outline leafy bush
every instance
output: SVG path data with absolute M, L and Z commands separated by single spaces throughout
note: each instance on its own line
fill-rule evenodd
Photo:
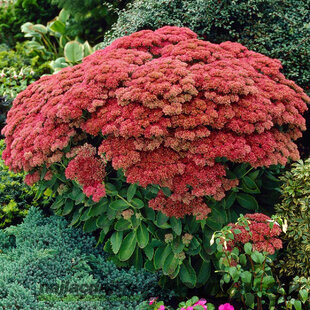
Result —
M 2 251 L 0 255 L 0 306 L 4 309 L 59 309 L 132 309 L 143 300 L 161 292 L 157 287 L 157 275 L 152 275 L 144 271 L 137 271 L 132 268 L 128 270 L 124 269 L 118 269 L 113 263 L 106 260 L 104 253 L 95 247 L 95 241 L 93 237 L 84 234 L 79 230 L 68 228 L 65 220 L 55 216 L 44 218 L 39 210 L 31 208 L 23 223 L 17 226 L 11 226 L 1 233 L 14 240 L 16 245 L 7 246 L 7 241 L 3 243 L 3 238 L 0 238 L 0 247 Z M 162 295 L 168 297 L 169 293 L 165 293 Z
M 309 185 L 310 181 L 310 159 L 293 164 L 291 170 L 286 172 L 287 173 L 283 176 L 282 197 L 282 202 L 276 206 L 277 214 L 287 219 L 288 225 L 287 232 L 283 238 L 285 242 L 285 251 L 279 259 L 280 273 L 284 276 L 292 276 L 296 275 L 310 277 L 310 233 L 309 229 L 310 219 L 310 211 L 309 207 L 310 199 L 310 189 Z
M 279 71 L 279 62 L 248 50 L 240 44 L 228 42 L 218 45 L 196 39 L 196 34 L 186 28 L 164 27 L 155 32 L 143 31 L 116 41 L 109 47 L 86 58 L 82 64 L 66 69 L 55 75 L 44 77 L 30 86 L 16 98 L 4 131 L 8 144 L 3 156 L 12 170 L 27 170 L 26 181 L 30 184 L 42 180 L 41 193 L 49 186 L 53 193 L 59 193 L 54 205 L 57 214 L 68 215 L 73 224 L 83 223 L 86 232 L 101 228 L 100 241 L 105 241 L 105 248 L 119 264 L 133 263 L 137 267 L 145 266 L 149 270 L 163 269 L 165 275 L 171 278 L 180 277 L 181 281 L 190 287 L 203 284 L 209 279 L 211 268 L 210 257 L 215 250 L 204 245 L 214 231 L 236 218 L 242 209 L 259 210 L 259 204 L 253 195 L 259 195 L 267 186 L 272 190 L 278 183 L 271 170 L 262 167 L 285 163 L 289 157 L 297 160 L 298 152 L 293 140 L 300 136 L 305 123 L 301 115 L 309 98 L 291 81 L 287 80 Z
M 38 188 L 37 186 L 30 187 L 24 184 L 24 173 L 18 173 L 16 174 L 12 172 L 5 166 L 3 161 L 1 158 L 2 152 L 5 146 L 3 140 L 0 140 L 0 228 L 2 228 L 14 224 L 20 223 L 22 219 L 27 213 L 30 207 L 40 205 L 42 208 L 52 202 L 47 195 L 43 195 L 43 197 L 39 199 L 35 199 Z
M 0 96 L 0 137 L 3 138 L 2 134 L 1 136 L 1 131 L 5 125 L 6 117 L 6 116 L 8 112 L 11 107 L 12 102 L 13 100 L 6 96 Z
M 275 257 L 275 250 L 282 249 L 282 241 L 278 238 L 281 232 L 280 223 L 285 228 L 285 222 L 283 223 L 280 218 L 275 217 L 271 220 L 267 215 L 255 213 L 257 214 L 247 214 L 239 218 L 237 223 L 226 226 L 220 232 L 216 232 L 212 239 L 211 244 L 216 238 L 217 250 L 219 258 L 218 272 L 222 273 L 221 286 L 227 288 L 227 284 L 229 284 L 227 291 L 231 297 L 241 299 L 244 309 L 254 309 L 261 310 L 266 308 L 262 305 L 268 305 L 268 309 L 294 309 L 302 309 L 302 307 L 309 307 L 309 287 L 306 279 L 301 279 L 295 278 L 293 282 L 289 285 L 289 289 L 285 291 L 284 286 L 274 274 L 273 265 Z
M 62 10 L 56 18 L 55 18 L 45 26 L 41 24 L 35 24 L 28 22 L 22 25 L 21 29 L 27 38 L 31 38 L 31 41 L 26 41 L 25 45 L 31 53 L 31 54 L 36 55 L 41 63 L 50 62 L 50 66 L 55 72 L 65 67 L 79 63 L 85 57 L 91 54 L 93 51 L 91 47 L 87 41 L 80 43 L 81 39 L 77 38 L 75 40 L 71 40 L 68 32 L 71 28 L 69 21 L 70 15 L 66 10 Z
M 18 0 L 10 2 L 7 6 L 0 6 L 0 44 L 4 43 L 8 45 L 12 48 L 16 45 L 16 43 L 23 40 L 23 36 L 20 31 L 21 25 L 25 23 L 25 22 L 44 23 L 52 19 L 56 16 L 58 12 L 58 8 L 49 1 L 45 0 Z
M 68 11 L 71 16 L 69 23 L 70 23 L 68 35 L 72 37 L 80 36 L 83 40 L 87 40 L 94 44 L 100 42 L 103 38 L 105 33 L 117 19 L 117 11 L 124 8 L 125 6 L 131 0 L 110 0 L 106 1 L 96 0 L 76 0 L 73 2 L 70 0 L 52 0 L 52 3 L 65 10 Z
M 18 93 L 25 89 L 27 86 L 36 80 L 43 74 L 51 72 L 51 68 L 47 66 L 47 63 L 41 63 L 38 55 L 35 55 L 27 48 L 25 44 L 20 44 L 18 43 L 14 50 L 3 44 L 0 47 L 0 98 L 1 96 L 0 105 L 0 132 L 2 129 L 6 119 L 6 115 L 11 106 L 11 103 Z

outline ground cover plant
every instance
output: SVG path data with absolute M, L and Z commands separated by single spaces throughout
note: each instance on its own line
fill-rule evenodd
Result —
M 169 299 L 172 293 L 164 292 L 157 286 L 157 275 L 131 269 L 119 269 L 111 262 L 107 261 L 105 253 L 100 249 L 95 247 L 96 243 L 94 238 L 74 228 L 68 228 L 65 220 L 57 216 L 44 217 L 39 209 L 31 208 L 22 224 L 5 229 L 0 231 L 0 272 L 1 276 L 0 283 L 0 309 L 51 309 L 55 310 L 66 309 L 120 309 L 133 309 L 144 300 L 154 295 Z
M 85 58 L 82 64 L 66 69 L 52 76 L 43 77 L 17 96 L 4 130 L 7 146 L 2 156 L 12 170 L 27 170 L 26 182 L 30 184 L 40 181 L 40 193 L 50 188 L 53 194 L 58 196 L 53 207 L 57 213 L 68 217 L 73 225 L 83 225 L 85 232 L 100 229 L 99 241 L 104 243 L 104 248 L 119 265 L 134 265 L 151 271 L 162 270 L 165 276 L 161 285 L 170 278 L 189 287 L 202 286 L 213 278 L 209 276 L 216 264 L 215 248 L 207 245 L 214 231 L 230 222 L 235 222 L 244 207 L 253 211 L 260 209 L 257 199 L 266 188 L 270 190 L 279 186 L 278 180 L 271 174 L 290 158 L 296 160 L 299 156 L 294 140 L 301 136 L 301 130 L 305 130 L 305 121 L 302 116 L 309 98 L 294 82 L 286 79 L 280 71 L 280 62 L 249 50 L 240 44 L 229 42 L 215 44 L 197 39 L 197 34 L 186 28 L 164 27 L 156 31 L 143 31 L 117 40 L 105 49 Z M 271 202 L 274 195 L 268 195 Z

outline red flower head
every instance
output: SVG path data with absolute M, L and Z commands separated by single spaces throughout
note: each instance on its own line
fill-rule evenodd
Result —
M 226 191 L 235 186 L 237 181 L 227 180 L 224 163 L 214 163 L 217 157 L 226 157 L 230 162 L 241 163 L 246 162 L 255 167 L 286 163 L 289 157 L 296 161 L 299 155 L 297 148 L 293 141 L 301 136 L 301 130 L 305 130 L 305 121 L 301 115 L 306 109 L 306 104 L 310 99 L 295 83 L 286 79 L 280 72 L 281 66 L 280 62 L 249 50 L 240 44 L 229 42 L 215 44 L 197 39 L 197 35 L 189 29 L 167 26 L 155 31 L 145 30 L 116 40 L 108 47 L 85 58 L 82 64 L 64 69 L 57 74 L 43 77 L 18 95 L 8 115 L 7 124 L 4 130 L 7 148 L 3 153 L 6 164 L 14 170 L 34 171 L 44 164 L 48 166 L 60 160 L 69 141 L 78 141 L 81 145 L 87 141 L 87 135 L 103 137 L 97 152 L 111 162 L 115 169 L 123 169 L 129 183 L 138 183 L 144 187 L 150 184 L 157 184 L 172 190 L 172 197 L 167 197 L 161 194 L 151 202 L 151 206 L 171 216 L 181 217 L 187 214 L 194 214 L 203 219 L 211 211 L 203 201 L 203 196 L 209 195 L 218 200 L 222 199 Z M 83 192 L 103 194 L 103 189 L 94 188 L 87 176 L 87 171 L 98 169 L 97 182 L 103 176 L 100 162 L 94 156 L 84 161 L 80 158 L 74 159 L 67 169 L 68 178 L 74 177 L 85 187 Z M 74 173 L 74 165 L 86 170 Z
M 228 225 L 232 227 L 232 231 L 234 235 L 234 240 L 228 242 L 228 248 L 231 250 L 236 246 L 242 245 L 248 242 L 253 243 L 253 249 L 262 252 L 267 252 L 270 254 L 274 254 L 275 250 L 282 248 L 282 242 L 278 237 L 282 231 L 279 225 L 271 220 L 270 217 L 260 213 L 256 213 L 254 214 L 247 214 L 243 217 L 247 220 L 247 225 L 243 223 L 231 224 Z M 236 229 L 241 231 L 241 233 L 234 232 Z

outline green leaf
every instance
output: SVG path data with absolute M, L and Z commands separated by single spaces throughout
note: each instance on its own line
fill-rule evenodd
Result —
M 225 199 L 224 201 L 225 201 L 224 207 L 226 208 L 224 209 L 229 209 L 233 204 L 234 203 L 236 198 L 236 194 L 235 192 L 231 192 Z
M 67 10 L 63 9 L 62 9 L 59 14 L 58 17 L 59 20 L 64 23 L 69 19 L 70 15 L 70 14 Z
M 131 202 L 131 203 L 135 208 L 140 209 L 144 207 L 144 204 L 142 200 L 137 198 L 133 198 Z
M 53 22 L 49 25 L 49 28 L 53 31 L 57 33 L 64 34 L 65 32 L 66 27 L 64 23 L 62 21 L 58 20 L 57 20 Z
M 249 271 L 245 271 L 243 272 L 242 272 L 240 276 L 242 281 L 247 284 L 250 284 L 252 279 L 252 275 Z
M 120 231 L 124 231 L 129 229 L 131 225 L 130 222 L 122 218 L 120 219 L 116 222 L 114 226 L 115 230 Z
M 128 188 L 127 193 L 127 197 L 128 201 L 131 201 L 136 193 L 137 188 L 137 184 L 130 184 L 130 186 Z
M 181 281 L 187 286 L 190 288 L 194 288 L 196 284 L 197 280 L 197 277 L 195 271 L 191 265 L 189 261 L 185 260 L 181 266 L 179 274 L 180 276 Z
M 79 62 L 82 60 L 83 56 L 83 45 L 77 41 L 71 41 L 67 43 L 64 48 L 64 54 L 66 61 L 67 61 L 74 64 Z
M 157 270 L 162 268 L 164 264 L 165 260 L 170 253 L 171 253 L 171 249 L 170 245 L 166 245 L 166 247 L 162 247 L 158 248 L 155 252 L 154 259 L 154 266 Z
M 182 225 L 181 220 L 174 217 L 171 217 L 170 220 L 171 227 L 172 229 L 176 234 L 176 235 L 180 236 L 182 232 Z
M 246 293 L 245 296 L 245 301 L 246 305 L 250 307 L 252 309 L 254 309 L 254 295 L 250 293 Z
M 68 199 L 65 204 L 62 214 L 62 216 L 64 216 L 70 214 L 73 209 L 74 205 L 74 202 L 72 200 Z
M 302 288 L 299 292 L 299 294 L 304 304 L 308 299 L 308 294 L 307 290 L 303 289 Z
M 154 267 L 153 262 L 150 260 L 149 260 L 145 262 L 144 267 L 147 271 L 154 273 L 156 270 Z
M 163 187 L 161 188 L 164 194 L 169 197 L 170 195 L 171 197 L 171 190 L 170 189 L 166 187 Z
M 174 254 L 171 252 L 167 257 L 164 263 L 163 268 L 163 272 L 166 276 L 167 275 L 173 274 L 177 267 L 179 262 L 179 260 L 175 258 Z
M 125 261 L 129 259 L 132 255 L 135 249 L 137 242 L 136 236 L 134 231 L 132 231 L 127 234 L 122 243 L 119 251 L 118 256 L 121 261 Z
M 265 258 L 263 254 L 256 251 L 255 252 L 251 254 L 251 257 L 254 262 L 261 264 L 265 261 Z
M 103 212 L 104 214 L 105 209 L 103 205 L 101 204 L 97 204 L 93 206 L 89 209 L 88 216 L 93 217 L 94 217 L 101 215 Z
M 32 26 L 31 25 L 31 30 L 37 32 L 44 34 L 48 33 L 47 32 L 47 28 L 44 25 L 40 24 L 36 24 Z
M 273 276 L 265 276 L 263 279 L 262 284 L 264 288 L 269 288 L 273 286 L 275 282 L 275 280 Z
M 135 268 L 139 270 L 140 269 L 143 267 L 143 258 L 141 250 L 137 247 L 136 247 L 133 258 L 133 264 Z
M 120 199 L 116 200 L 110 203 L 109 207 L 114 210 L 118 211 L 122 211 L 126 209 L 128 209 L 129 205 L 124 201 Z
M 111 183 L 107 183 L 109 182 L 105 183 L 105 185 L 106 191 L 109 196 L 115 196 L 119 193 L 118 192 L 116 188 L 116 186 Z
M 88 41 L 85 41 L 83 45 L 84 49 L 84 57 L 85 57 L 92 54 L 93 53 L 93 49 L 90 45 Z
M 205 284 L 209 279 L 211 274 L 211 263 L 209 262 L 202 261 L 201 265 L 198 272 L 197 283 L 197 285 L 201 285 L 201 286 Z
M 86 220 L 83 226 L 84 233 L 85 232 L 89 233 L 95 231 L 97 228 L 96 224 L 96 220 L 92 218 L 87 220 Z
M 242 179 L 242 188 L 245 192 L 254 193 L 260 193 L 260 191 L 258 187 L 255 182 L 250 177 L 246 176 L 245 175 Z
M 172 250 L 175 254 L 179 254 L 180 253 L 184 250 L 185 246 L 181 240 L 181 238 L 175 238 L 172 243 Z
M 152 260 L 153 258 L 154 252 L 154 248 L 152 246 L 148 245 L 143 249 L 145 253 L 145 254 L 149 260 Z
M 122 243 L 123 237 L 123 232 L 122 232 L 117 231 L 113 233 L 110 239 L 113 253 L 116 254 L 119 252 Z
M 246 243 L 244 246 L 244 250 L 246 254 L 251 255 L 252 251 L 252 247 L 251 243 Z
M 167 222 L 169 218 L 170 217 L 168 217 L 164 214 L 162 212 L 158 212 L 156 222 L 156 224 L 160 227 L 167 223 Z
M 62 196 L 58 196 L 54 202 L 51 206 L 51 209 L 56 210 L 60 208 L 65 202 L 66 201 Z
M 207 303 L 206 305 L 208 310 L 215 310 L 215 306 L 212 304 L 211 303 Z
M 142 222 L 141 224 L 137 230 L 137 237 L 138 245 L 141 249 L 142 248 L 146 247 L 149 241 L 149 233 L 146 227 Z
M 237 200 L 240 205 L 244 208 L 251 210 L 257 210 L 259 207 L 257 202 L 255 198 L 252 196 L 248 194 L 244 193 L 238 193 L 237 196 Z
M 302 310 L 302 306 L 301 301 L 297 300 L 294 301 L 294 306 L 296 310 Z

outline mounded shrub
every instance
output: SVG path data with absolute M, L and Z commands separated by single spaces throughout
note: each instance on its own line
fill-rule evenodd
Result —
M 272 189 L 278 186 L 277 180 L 265 166 L 284 165 L 289 158 L 298 159 L 299 154 L 294 142 L 305 128 L 305 121 L 302 116 L 309 99 L 300 87 L 280 74 L 281 62 L 248 50 L 240 44 L 229 42 L 214 44 L 197 39 L 197 35 L 187 28 L 164 27 L 156 31 L 142 31 L 117 40 L 108 47 L 84 59 L 82 64 L 66 69 L 55 75 L 43 77 L 18 95 L 8 116 L 8 123 L 4 130 L 7 146 L 3 156 L 10 169 L 27 171 L 26 181 L 30 184 L 41 181 L 41 191 L 48 187 L 59 194 L 53 206 L 58 214 L 68 215 L 73 225 L 83 223 L 85 231 L 101 230 L 99 241 L 105 242 L 105 248 L 119 264 L 132 264 L 152 270 L 162 269 L 171 278 L 180 277 L 182 282 L 191 287 L 204 284 L 210 277 L 210 255 L 215 252 L 206 243 L 214 231 L 220 229 L 223 224 L 236 220 L 241 207 L 254 211 L 260 208 L 253 195 L 259 195 L 264 188 Z
M 285 243 L 285 250 L 279 258 L 279 262 L 280 272 L 282 276 L 294 276 L 296 275 L 310 277 L 310 234 L 309 230 L 310 220 L 310 210 L 309 206 L 310 202 L 310 159 L 303 161 L 299 161 L 291 166 L 293 167 L 283 176 L 282 195 L 282 201 L 276 205 L 277 214 L 287 219 L 288 226 L 286 234 L 282 237 Z
M 4 309 L 99 309 L 134 309 L 137 304 L 150 297 L 161 293 L 157 286 L 157 275 L 152 275 L 144 271 L 137 271 L 133 269 L 118 269 L 113 262 L 106 260 L 106 256 L 100 248 L 95 248 L 95 239 L 74 228 L 68 228 L 65 220 L 56 216 L 44 218 L 38 209 L 31 208 L 23 223 L 17 226 L 12 226 L 0 233 L 0 246 L 1 250 L 0 257 L 0 306 Z M 165 293 L 167 297 L 170 293 Z
M 157 0 L 137 0 L 128 5 L 127 9 L 120 12 L 118 20 L 105 35 L 104 42 L 98 45 L 98 49 L 108 45 L 115 39 L 142 30 L 149 29 L 154 30 L 167 25 L 183 27 L 188 27 L 203 38 L 214 43 L 220 43 L 224 41 L 236 41 L 250 49 L 263 54 L 269 57 L 279 59 L 283 66 L 283 72 L 286 77 L 293 80 L 309 94 L 310 66 L 309 58 L 310 30 L 309 17 L 310 3 L 306 0 L 258 0 L 246 1 L 242 0 L 232 1 L 210 0 Z M 298 147 L 303 159 L 310 156 L 310 148 L 307 142 L 310 138 L 310 130 L 308 130 L 302 139 L 298 140 Z M 310 116 L 308 111 L 306 117 L 309 121 L 306 128 L 310 128 Z

